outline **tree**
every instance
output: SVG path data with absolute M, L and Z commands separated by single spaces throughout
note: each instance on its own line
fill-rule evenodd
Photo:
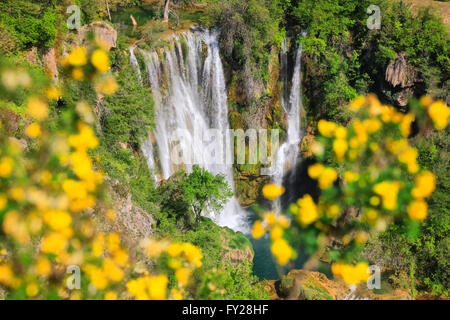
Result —
M 216 212 L 223 208 L 228 200 L 233 194 L 226 181 L 224 175 L 213 175 L 206 170 L 196 165 L 193 168 L 193 172 L 182 182 L 183 198 L 190 206 L 196 222 L 199 222 L 201 216 L 204 210 Z

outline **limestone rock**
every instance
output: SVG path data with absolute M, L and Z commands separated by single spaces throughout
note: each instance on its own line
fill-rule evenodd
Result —
M 392 288 L 386 281 L 382 282 L 382 290 L 369 290 L 366 283 L 361 283 L 353 290 L 340 278 L 332 280 L 328 279 L 324 274 L 315 271 L 301 270 L 292 270 L 286 275 L 279 280 L 275 281 L 264 281 L 265 287 L 272 299 L 307 300 L 361 300 L 365 299 L 372 300 L 408 300 L 412 298 L 409 289 L 396 288 Z
M 221 236 L 222 246 L 226 253 L 224 255 L 224 259 L 229 261 L 233 264 L 237 264 L 242 263 L 246 261 L 251 262 L 253 261 L 254 253 L 251 243 L 245 235 L 240 232 L 235 232 L 228 228 L 222 228 L 220 238 Z
M 117 44 L 117 32 L 112 26 L 105 22 L 101 21 L 96 21 L 84 26 L 78 30 L 79 39 L 82 44 L 87 38 L 90 31 L 94 33 L 96 39 L 100 40 L 106 44 L 109 51 L 112 48 L 116 48 Z
M 43 65 L 45 69 L 51 78 L 51 79 L 56 80 L 58 79 L 58 60 L 55 48 L 51 47 L 53 48 L 48 49 L 44 52 L 42 57 L 43 63 Z

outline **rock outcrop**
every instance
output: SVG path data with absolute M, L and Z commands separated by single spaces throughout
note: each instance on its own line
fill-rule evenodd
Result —
M 80 44 L 87 40 L 90 32 L 94 32 L 94 38 L 101 41 L 106 45 L 108 50 L 112 48 L 116 48 L 117 44 L 117 32 L 112 26 L 105 22 L 101 21 L 96 21 L 84 26 L 78 30 L 78 34 L 80 42 Z
M 95 217 L 102 231 L 107 232 L 115 232 L 120 233 L 126 247 L 132 252 L 138 247 L 141 240 L 151 236 L 155 221 L 150 213 L 133 204 L 131 197 L 131 193 L 127 190 L 120 190 L 123 186 L 117 181 L 109 181 L 110 189 L 108 192 L 113 200 L 113 208 L 117 215 L 115 220 L 108 220 L 103 216 Z
M 360 300 L 364 299 L 373 300 L 409 300 L 412 298 L 409 290 L 399 288 L 393 289 L 387 282 L 382 282 L 382 289 L 377 291 L 369 290 L 366 284 L 362 283 L 352 290 L 342 279 L 330 280 L 323 274 L 319 272 L 304 270 L 292 270 L 286 275 L 279 280 L 275 281 L 265 281 L 265 286 L 270 295 L 273 300 L 283 299 L 294 300 L 351 300 L 356 299 Z
M 394 98 L 395 102 L 398 106 L 403 107 L 408 104 L 408 100 L 414 93 L 416 84 L 421 81 L 421 80 L 415 68 L 409 64 L 404 53 L 400 53 L 395 60 L 388 65 L 386 69 L 385 76 L 385 80 L 390 87 L 396 91 Z
M 242 263 L 246 261 L 250 262 L 253 261 L 254 256 L 254 252 L 251 243 L 245 235 L 240 232 L 235 232 L 228 228 L 222 228 L 220 238 L 221 238 L 222 246 L 225 252 L 224 256 L 224 260 L 229 260 L 233 264 L 237 264 Z

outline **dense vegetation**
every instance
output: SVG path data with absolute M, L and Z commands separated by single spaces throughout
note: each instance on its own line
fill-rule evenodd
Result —
M 245 116 L 250 108 L 259 109 L 264 100 L 279 93 L 267 91 L 271 75 L 271 59 L 276 56 L 284 37 L 288 36 L 303 45 L 305 104 L 311 126 L 315 126 L 317 119 L 328 119 L 346 126 L 353 117 L 345 107 L 353 98 L 375 92 L 384 103 L 393 105 L 402 112 L 409 111 L 407 105 L 400 102 L 406 91 L 406 99 L 427 94 L 436 99 L 446 99 L 448 94 L 450 67 L 448 28 L 427 7 L 414 14 L 402 1 L 306 0 L 209 0 L 200 2 L 208 4 L 199 22 L 221 30 L 220 42 L 221 52 L 230 83 L 240 88 L 245 97 L 239 100 L 239 110 Z M 156 221 L 155 234 L 157 238 L 191 243 L 201 248 L 204 256 L 203 265 L 194 272 L 201 281 L 190 289 L 192 298 L 259 299 L 268 297 L 252 273 L 252 263 L 235 263 L 222 257 L 233 250 L 251 250 L 251 246 L 244 236 L 216 226 L 210 219 L 200 217 L 208 209 L 220 209 L 231 194 L 223 178 L 195 168 L 192 174 L 181 172 L 159 186 L 155 186 L 154 179 L 141 152 L 141 143 L 153 126 L 153 103 L 150 90 L 143 86 L 127 61 L 126 51 L 129 39 L 119 35 L 119 46 L 109 53 L 119 90 L 99 101 L 93 83 L 76 81 L 67 74 L 60 73 L 65 84 L 63 98 L 48 103 L 51 110 L 49 130 L 55 132 L 74 122 L 74 118 L 64 118 L 83 100 L 96 107 L 96 127 L 99 138 L 99 147 L 91 152 L 98 160 L 98 166 L 106 173 L 115 192 L 124 197 L 131 193 L 133 203 L 150 213 Z M 411 288 L 416 293 L 426 292 L 449 296 L 449 222 L 448 129 L 438 132 L 431 129 L 422 136 L 413 131 L 408 140 L 419 150 L 418 162 L 437 176 L 437 188 L 429 200 L 428 218 L 420 224 L 421 237 L 411 238 L 403 225 L 395 224 L 366 245 L 365 256 L 386 268 L 394 284 Z M 28 70 L 41 91 L 47 83 L 42 69 L 25 61 L 25 53 L 35 47 L 40 52 L 59 44 L 57 40 L 69 32 L 64 25 L 68 1 L 42 0 L 7 0 L 0 3 L 0 55 L 9 56 L 1 65 L 19 65 Z M 29 89 L 21 89 L 14 96 L 2 97 L 1 119 L 8 134 L 22 139 L 28 121 L 24 109 Z M 409 74 L 411 84 L 408 91 L 385 81 L 386 70 L 389 64 L 403 57 L 413 73 Z M 82 10 L 82 25 L 99 19 L 108 20 L 105 1 L 75 0 Z M 372 4 L 380 5 L 382 13 L 382 29 L 370 30 L 366 27 L 367 9 Z M 108 1 L 111 12 L 144 4 L 136 0 Z M 152 29 L 145 29 L 149 41 L 155 41 Z M 306 31 L 306 36 L 300 37 L 301 31 Z M 324 162 L 332 163 L 331 157 Z M 166 27 L 157 25 L 163 31 Z M 187 6 L 192 2 L 184 1 Z

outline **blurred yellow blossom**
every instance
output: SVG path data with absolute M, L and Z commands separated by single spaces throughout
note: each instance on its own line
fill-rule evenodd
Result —
M 284 187 L 273 184 L 268 184 L 263 187 L 262 192 L 264 197 L 270 200 L 274 200 L 281 196 L 284 192 L 285 191 Z
M 298 199 L 297 203 L 299 207 L 299 210 L 297 218 L 302 225 L 306 225 L 310 224 L 314 222 L 318 219 L 319 215 L 318 209 L 312 198 L 309 194 L 305 194 L 302 199 Z
M 40 136 L 41 134 L 41 127 L 36 123 L 31 123 L 26 127 L 25 132 L 30 138 L 36 138 Z
M 441 101 L 437 101 L 433 103 L 432 103 L 428 110 L 428 112 L 435 125 L 436 129 L 441 130 L 446 128 L 448 123 L 448 119 L 450 115 L 450 108 L 446 106 L 445 102 Z
M 94 66 L 95 67 L 101 72 L 107 72 L 110 68 L 109 59 L 107 54 L 104 50 L 98 49 L 93 52 L 93 53 L 91 57 L 91 61 Z
M 294 252 L 285 239 L 281 238 L 279 238 L 272 243 L 271 247 L 271 251 L 273 254 L 277 259 L 277 263 L 280 265 L 284 265 L 288 263 L 290 259 L 294 257 Z
M 418 220 L 424 220 L 427 216 L 427 212 L 428 206 L 426 202 L 422 200 L 416 200 L 409 205 L 407 209 L 409 215 L 411 219 Z
M 416 177 L 415 182 L 415 186 L 412 191 L 411 193 L 415 199 L 422 199 L 428 197 L 432 194 L 436 187 L 436 176 L 432 173 L 428 171 L 423 171 L 425 172 L 421 173 L 417 176 Z
M 265 231 L 264 227 L 261 221 L 259 220 L 257 220 L 253 225 L 251 233 L 253 238 L 258 239 L 262 237 L 264 235 Z

